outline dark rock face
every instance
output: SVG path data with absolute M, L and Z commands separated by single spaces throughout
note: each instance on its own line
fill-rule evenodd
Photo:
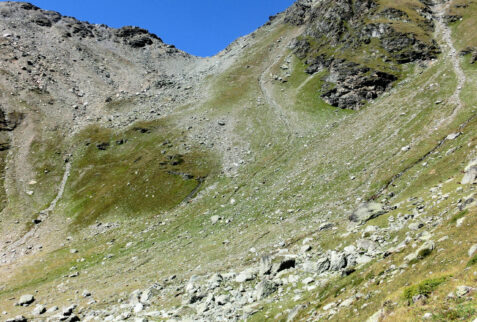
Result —
M 286 11 L 285 18 L 285 22 L 290 24 L 299 26 L 304 24 L 306 18 L 309 11 L 311 7 L 311 1 L 307 0 L 301 0 L 296 2 Z
M 295 3 L 285 14 L 285 22 L 295 25 L 305 25 L 305 31 L 292 45 L 294 53 L 308 65 L 306 72 L 310 74 L 325 70 L 329 72 L 326 85 L 322 90 L 322 98 L 331 105 L 342 108 L 357 109 L 369 100 L 377 98 L 398 78 L 392 71 L 398 72 L 400 64 L 435 58 L 439 52 L 438 44 L 429 37 L 428 43 L 409 31 L 405 33 L 396 28 L 393 23 L 408 23 L 409 17 L 407 13 L 401 10 L 393 8 L 386 8 L 382 11 L 378 2 L 374 0 L 343 0 L 315 2 L 308 0 L 302 0 Z M 360 64 L 348 61 L 345 57 L 347 52 L 360 51 L 367 51 L 369 46 L 370 53 L 379 51 L 382 58 L 391 68 L 385 71 L 371 68 L 364 62 Z M 430 7 L 425 7 L 418 12 L 422 19 L 419 27 L 426 32 L 432 33 L 433 26 Z
M 154 39 L 162 42 L 162 40 L 154 34 L 149 33 L 147 30 L 138 27 L 130 26 L 126 26 L 116 30 L 115 35 L 119 38 L 123 39 L 123 41 L 129 45 L 134 48 L 141 48 L 147 45 L 152 45 Z
M 0 106 L 0 151 L 6 151 L 10 149 L 10 139 L 7 133 L 13 131 L 21 122 L 23 118 L 23 114 L 14 112 L 8 114 L 8 118 L 7 116 L 2 108 Z
M 473 64 L 477 61 L 477 48 L 475 47 L 468 47 L 464 49 L 460 52 L 461 57 L 462 56 L 471 55 L 470 63 Z
M 396 76 L 386 73 L 373 70 L 354 63 L 341 60 L 335 60 L 330 67 L 330 77 L 332 82 L 327 84 L 335 84 L 335 88 L 327 89 L 325 85 L 322 97 L 331 105 L 342 108 L 357 109 L 366 101 L 377 98 L 380 95 L 397 79 Z
M 47 17 L 40 13 L 34 15 L 32 21 L 38 25 L 41 26 L 47 27 L 51 27 L 52 25 L 52 23 Z

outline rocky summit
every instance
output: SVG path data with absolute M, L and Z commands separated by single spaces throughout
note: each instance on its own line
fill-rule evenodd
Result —
M 477 36 L 477 0 L 299 0 L 252 33 L 236 40 L 214 57 L 200 58 L 183 52 L 143 28 L 130 26 L 117 29 L 81 21 L 22 2 L 0 2 L 0 321 L 468 321 L 477 322 Z

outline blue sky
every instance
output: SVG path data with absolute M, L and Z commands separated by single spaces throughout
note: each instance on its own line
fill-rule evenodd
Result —
M 113 27 L 120 27 L 126 25 L 136 25 L 155 33 L 167 43 L 173 44 L 177 47 L 192 54 L 202 56 L 210 56 L 225 48 L 230 42 L 243 35 L 248 34 L 267 21 L 269 16 L 284 10 L 292 4 L 295 0 L 134 0 L 30 0 L 28 1 L 43 9 L 54 10 L 66 15 L 71 16 L 94 23 L 103 23 Z

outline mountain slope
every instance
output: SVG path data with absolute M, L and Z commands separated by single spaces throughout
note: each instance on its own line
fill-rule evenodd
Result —
M 436 3 L 425 1 L 306 1 L 300 1 L 248 36 L 239 39 L 215 57 L 201 59 L 176 50 L 145 30 L 127 27 L 118 30 L 80 22 L 24 3 L 0 2 L 2 58 L 1 65 L 2 152 L 4 189 L 0 242 L 0 307 L 6 318 L 20 314 L 35 318 L 99 320 L 141 317 L 154 321 L 173 319 L 234 320 L 367 320 L 416 320 L 428 313 L 435 320 L 472 320 L 476 314 L 475 224 L 476 141 L 474 38 L 467 35 L 474 29 L 477 5 L 473 0 Z M 54 311 L 34 317 L 32 312 L 37 304 L 64 307 L 76 305 L 69 314 Z M 14 306 L 24 294 L 33 294 L 36 300 L 28 306 Z

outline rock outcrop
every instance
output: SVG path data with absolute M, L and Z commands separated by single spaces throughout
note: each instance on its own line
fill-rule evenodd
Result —
M 292 45 L 295 54 L 309 66 L 307 72 L 311 74 L 325 70 L 330 74 L 326 79 L 327 83 L 321 92 L 321 97 L 331 105 L 342 108 L 357 109 L 368 101 L 377 98 L 398 79 L 399 64 L 435 58 L 439 51 L 437 44 L 430 36 L 433 29 L 432 17 L 429 5 L 419 10 L 419 23 L 410 21 L 407 13 L 394 8 L 384 8 L 375 0 L 362 0 L 356 1 L 340 0 L 331 2 L 325 1 L 298 1 L 286 12 L 285 22 L 295 25 L 304 25 L 305 31 Z M 408 25 L 416 25 L 419 34 L 401 27 L 405 20 Z M 368 57 L 358 58 L 353 54 L 359 51 Z M 381 66 L 380 61 L 386 62 L 388 66 L 385 71 Z

